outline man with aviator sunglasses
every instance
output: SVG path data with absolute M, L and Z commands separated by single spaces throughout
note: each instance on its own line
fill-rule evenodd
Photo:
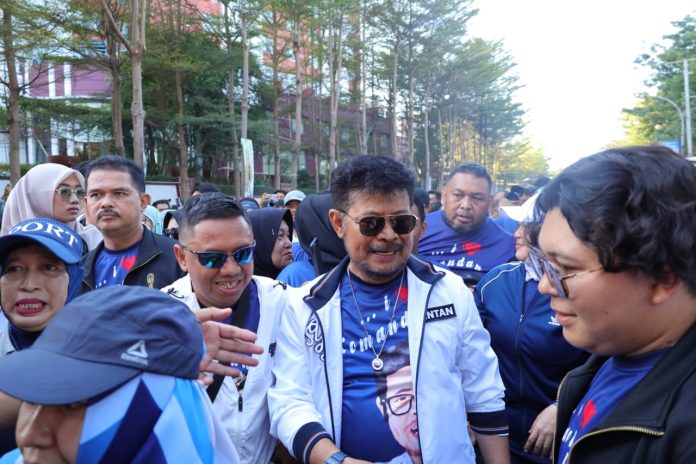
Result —
M 696 214 L 696 166 L 665 147 L 647 146 L 611 149 L 582 159 L 564 170 L 544 188 L 537 201 L 538 211 L 545 215 L 536 243 L 539 249 L 534 255 L 543 274 L 538 289 L 551 297 L 551 306 L 569 344 L 593 354 L 586 363 L 567 374 L 559 389 L 553 454 L 557 463 L 661 462 L 696 462 L 696 410 L 693 406 L 696 389 L 696 244 L 694 229 Z
M 348 256 L 332 269 L 301 287 L 289 290 L 287 309 L 282 315 L 274 366 L 275 383 L 268 394 L 272 431 L 300 462 L 315 464 L 386 462 L 402 457 L 416 464 L 435 462 L 474 463 L 476 459 L 466 426 L 470 422 L 487 463 L 509 463 L 503 386 L 488 334 L 482 325 L 470 291 L 459 276 L 410 255 L 417 217 L 410 212 L 416 182 L 412 170 L 392 158 L 377 156 L 356 156 L 338 166 L 331 176 L 332 209 L 328 211 L 331 225 L 345 246 Z M 410 395 L 409 406 L 413 412 L 397 421 L 385 416 L 381 407 L 375 407 L 376 380 L 389 372 L 392 353 L 409 360 L 390 381 L 390 390 Z M 401 414 L 404 403 L 391 401 L 387 406 Z
M 206 391 L 213 402 L 213 408 L 221 419 L 234 444 L 243 463 L 269 463 L 278 441 L 268 433 L 270 427 L 266 393 L 271 384 L 271 365 L 280 313 L 285 305 L 285 286 L 269 278 L 252 275 L 255 244 L 251 223 L 243 207 L 230 196 L 219 192 L 212 192 L 191 197 L 177 213 L 179 241 L 173 248 L 180 267 L 188 274 L 162 290 L 188 305 L 192 311 L 199 312 L 203 308 L 231 308 L 231 315 L 222 321 L 225 325 L 224 330 L 236 332 L 241 328 L 256 334 L 257 349 L 254 353 L 250 366 L 234 363 L 230 366 L 238 371 L 237 377 L 224 377 L 216 373 Z

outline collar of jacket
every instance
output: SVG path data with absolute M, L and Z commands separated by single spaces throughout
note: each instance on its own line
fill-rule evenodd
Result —
M 696 361 L 693 348 L 696 344 L 696 324 L 694 324 L 664 356 L 627 395 L 597 427 L 602 428 L 628 426 L 643 427 L 660 431 L 665 431 L 667 418 L 671 412 L 675 396 L 679 394 L 682 384 L 695 374 L 696 368 Z M 567 401 L 576 401 L 567 404 L 574 408 L 583 397 L 596 373 L 608 358 L 600 356 L 593 355 L 585 364 L 569 373 L 565 383 L 579 398 L 568 397 Z
M 154 256 L 162 252 L 156 244 L 155 234 L 150 230 L 143 226 L 143 235 L 141 239 L 137 259 L 131 271 L 136 269 L 144 262 L 149 260 Z M 102 240 L 97 247 L 86 255 L 83 261 L 84 273 L 85 277 L 90 276 L 91 278 L 94 265 L 99 254 L 104 248 L 104 241 Z M 83 281 L 88 283 L 91 288 L 93 286 L 93 282 L 87 282 L 87 278 L 83 278 Z
M 338 265 L 325 274 L 314 284 L 309 293 L 304 298 L 305 303 L 315 311 L 326 305 L 335 293 L 343 276 L 347 270 L 350 260 L 347 255 Z M 444 276 L 444 272 L 435 269 L 433 264 L 411 255 L 407 262 L 407 269 L 411 271 L 418 279 L 428 284 L 432 285 Z

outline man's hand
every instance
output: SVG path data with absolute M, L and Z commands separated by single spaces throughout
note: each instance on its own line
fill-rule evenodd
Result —
M 531 427 L 529 437 L 524 447 L 525 453 L 530 453 L 544 457 L 551 457 L 556 420 L 556 405 L 552 404 L 540 412 Z
M 240 375 L 239 370 L 231 367 L 227 364 L 232 363 L 255 367 L 259 362 L 249 355 L 254 354 L 263 354 L 263 348 L 255 344 L 257 336 L 253 332 L 230 325 L 217 322 L 231 316 L 231 308 L 222 309 L 216 308 L 203 308 L 194 313 L 201 327 L 206 348 L 206 352 L 200 364 L 200 370 L 220 375 L 236 377 Z

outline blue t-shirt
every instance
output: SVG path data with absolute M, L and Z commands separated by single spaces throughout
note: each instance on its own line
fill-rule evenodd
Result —
M 444 264 L 453 272 L 461 276 L 467 273 L 474 273 L 482 277 L 496 266 L 513 260 L 515 253 L 515 241 L 512 235 L 495 224 L 490 218 L 486 218 L 485 223 L 477 230 L 466 233 L 462 233 L 449 226 L 444 219 L 444 211 L 440 210 L 426 215 L 425 222 L 427 226 L 426 234 L 419 241 L 418 255 L 427 260 Z
M 118 285 L 122 285 L 127 274 L 134 266 L 136 262 L 141 241 L 126 249 L 117 251 L 113 251 L 103 248 L 96 260 L 94 268 L 94 273 L 95 279 L 94 283 L 95 289 L 108 286 Z
M 563 435 L 559 450 L 559 458 L 556 462 L 563 464 L 567 464 L 570 450 L 579 439 L 594 429 L 636 385 L 654 366 L 669 349 L 665 349 L 641 355 L 632 357 L 613 357 L 607 360 L 594 377 L 587 392 L 572 414 L 568 426 Z
M 251 331 L 257 334 L 260 318 L 260 309 L 257 284 L 254 280 L 251 280 L 248 286 L 249 296 L 247 312 L 243 322 L 240 327 Z M 241 310 L 240 306 L 242 299 L 240 299 L 237 303 L 232 306 L 233 314 L 221 322 L 231 325 L 235 311 Z M 231 362 L 231 367 L 238 369 L 244 375 L 248 375 L 248 366 Z M 251 355 L 250 353 L 246 353 L 244 354 Z
M 282 270 L 276 279 L 293 287 L 300 287 L 305 283 L 317 277 L 316 273 L 312 264 L 310 261 L 299 261 L 291 263 Z
M 385 343 L 380 359 L 387 360 L 396 349 L 405 357 L 404 367 L 409 367 L 408 356 L 408 333 L 406 318 L 408 292 L 406 278 L 402 279 L 401 275 L 386 284 L 372 286 L 351 274 L 353 289 L 360 311 L 356 307 L 347 272 L 340 283 L 340 291 L 342 322 L 343 372 L 343 387 L 341 449 L 351 457 L 372 461 L 388 461 L 404 453 L 405 449 L 395 439 L 388 423 L 383 416 L 383 406 L 378 406 L 378 387 L 376 373 L 371 364 L 375 356 L 370 346 L 371 342 L 375 352 L 379 353 Z M 392 381 L 397 378 L 402 391 L 413 394 L 411 376 L 390 377 Z M 415 398 L 412 404 L 411 417 L 415 417 Z M 364 318 L 369 338 L 361 322 L 361 313 Z M 382 372 L 387 373 L 389 368 L 388 362 Z M 394 309 L 394 322 L 390 323 Z

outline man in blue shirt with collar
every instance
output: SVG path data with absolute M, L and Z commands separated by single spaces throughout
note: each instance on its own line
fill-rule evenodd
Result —
M 455 168 L 448 178 L 443 196 L 443 209 L 426 215 L 427 232 L 419 243 L 419 255 L 431 261 L 441 263 L 460 276 L 477 280 L 495 267 L 514 259 L 515 245 L 514 237 L 496 224 L 488 215 L 493 198 L 491 193 L 492 183 L 491 177 L 483 166 L 477 163 L 466 163 Z

